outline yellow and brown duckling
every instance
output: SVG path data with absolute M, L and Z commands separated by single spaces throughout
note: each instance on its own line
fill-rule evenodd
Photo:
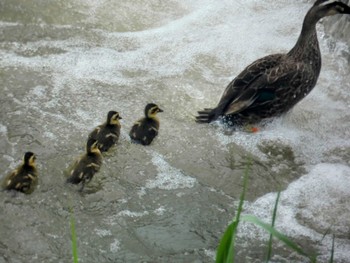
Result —
M 135 122 L 130 131 L 129 135 L 131 139 L 140 143 L 143 145 L 149 145 L 158 134 L 159 128 L 159 120 L 157 116 L 156 116 L 158 112 L 163 112 L 163 110 L 159 108 L 156 104 L 151 103 L 146 105 L 145 110 L 145 117 Z
M 101 152 L 105 152 L 109 150 L 111 147 L 117 143 L 120 135 L 120 131 L 121 127 L 119 120 L 122 119 L 118 112 L 114 111 L 109 111 L 108 113 L 106 122 L 98 126 L 90 133 L 89 138 L 90 139 L 91 138 L 97 140 L 97 145 Z
M 23 163 L 10 173 L 5 179 L 2 187 L 6 190 L 14 190 L 29 194 L 33 192 L 37 184 L 38 180 L 38 174 L 35 161 L 37 156 L 32 152 L 25 152 L 23 159 Z
M 86 183 L 90 182 L 96 172 L 98 172 L 102 164 L 102 156 L 101 152 L 98 147 L 98 143 L 95 139 L 89 138 L 86 147 L 86 152 L 81 158 L 77 160 L 67 180 L 67 183 L 77 184 L 82 183 L 81 187 L 79 191 L 82 191 Z

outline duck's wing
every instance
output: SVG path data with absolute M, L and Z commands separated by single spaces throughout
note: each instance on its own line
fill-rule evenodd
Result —
M 142 128 L 144 124 L 144 118 L 142 118 L 140 119 L 135 122 L 134 123 L 129 133 L 130 138 L 134 140 L 138 140 L 139 138 L 139 131 L 143 129 Z
M 215 120 L 226 112 L 228 108 L 228 106 L 234 102 L 242 101 L 243 100 L 248 100 L 244 103 L 240 103 L 232 107 L 237 110 L 241 108 L 245 108 L 251 105 L 252 99 L 254 96 L 253 92 L 249 88 L 253 82 L 260 78 L 264 74 L 266 74 L 266 71 L 279 65 L 285 56 L 284 54 L 275 54 L 273 55 L 269 55 L 257 60 L 245 68 L 236 78 L 231 81 L 222 94 L 218 104 L 215 108 L 208 108 L 198 112 L 199 116 L 196 117 L 196 121 L 200 123 L 210 122 Z
M 68 168 L 69 174 L 67 177 L 66 182 L 72 183 L 74 184 L 78 184 L 83 176 L 82 170 L 83 170 L 84 165 L 86 157 L 85 153 L 74 160 L 73 164 Z
M 10 173 L 5 181 L 2 188 L 10 190 L 13 189 L 26 193 L 29 193 L 32 183 L 36 183 L 37 181 L 37 173 L 35 169 L 31 170 L 25 171 L 20 168 L 18 168 L 18 169 Z
M 278 99 L 282 96 L 297 100 L 301 96 L 306 96 L 300 93 L 304 90 L 302 87 L 310 82 L 310 86 L 313 81 L 309 79 L 312 74 L 312 70 L 309 64 L 298 62 L 293 63 L 283 63 L 264 72 L 251 81 L 248 86 L 244 88 L 243 92 L 239 94 L 236 98 L 227 104 L 223 111 L 224 114 L 236 114 L 248 108 L 257 108 L 274 100 Z
M 91 139 L 91 138 L 97 140 L 98 137 L 103 125 L 101 125 L 97 126 L 89 135 L 88 138 Z
M 19 171 L 20 170 L 16 169 L 14 170 L 8 174 L 2 184 L 2 187 L 6 189 L 10 189 L 13 188 L 16 183 L 16 178 L 19 172 Z
M 260 78 L 267 74 L 269 70 L 275 68 L 280 65 L 281 61 L 285 55 L 283 54 L 273 54 L 275 55 L 270 55 L 257 60 L 245 68 L 227 87 L 222 95 L 217 107 L 219 109 L 223 110 L 231 103 L 239 98 L 243 99 L 247 99 L 254 94 L 252 92 L 250 89 L 253 83 L 257 82 Z

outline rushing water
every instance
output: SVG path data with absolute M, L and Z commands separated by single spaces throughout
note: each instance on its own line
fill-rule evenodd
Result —
M 70 207 L 74 211 L 80 262 L 212 262 L 221 235 L 234 214 L 242 186 L 242 177 L 248 157 L 253 156 L 245 212 L 255 214 L 269 223 L 277 190 L 282 190 L 276 226 L 306 249 L 318 250 L 320 262 L 327 262 L 330 255 L 332 234 L 335 234 L 335 262 L 350 262 L 350 134 L 348 45 L 324 34 L 322 23 L 318 27 L 323 66 L 316 88 L 286 116 L 279 118 L 256 133 L 236 132 L 229 134 L 219 125 L 199 125 L 194 122 L 196 111 L 216 104 L 226 84 L 249 63 L 262 56 L 272 53 L 287 51 L 294 45 L 300 31 L 303 18 L 311 4 L 307 1 L 256 0 L 220 0 L 123 1 L 93 0 L 48 1 L 0 0 L 0 56 L 1 102 L 0 107 L 1 179 L 18 164 L 24 152 L 30 150 L 37 154 L 40 177 L 38 189 L 30 196 L 0 192 L 0 262 L 71 262 Z M 104 121 L 109 110 L 118 110 L 122 117 L 122 134 L 117 147 L 105 156 L 102 169 L 93 179 L 83 194 L 79 194 L 76 187 L 63 184 L 68 166 L 83 152 L 87 135 L 97 125 Z M 160 134 L 151 146 L 145 147 L 131 143 L 127 135 L 132 123 L 142 115 L 147 102 L 155 102 L 162 108 Z M 267 234 L 251 225 L 242 224 L 239 230 L 237 256 L 240 262 L 261 262 L 264 257 Z M 307 262 L 275 241 L 274 262 Z

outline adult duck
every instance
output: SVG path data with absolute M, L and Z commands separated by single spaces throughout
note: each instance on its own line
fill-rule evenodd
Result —
M 259 121 L 263 119 L 282 115 L 291 109 L 308 94 L 315 86 L 321 70 L 321 57 L 316 30 L 316 24 L 321 18 L 338 14 L 350 14 L 350 7 L 340 1 L 330 2 L 326 0 L 317 0 L 307 13 L 305 17 L 300 35 L 294 47 L 286 54 L 275 54 L 266 56 L 257 60 L 244 69 L 226 88 L 218 104 L 215 108 L 208 108 L 198 112 L 196 119 L 197 123 L 209 123 L 216 120 L 221 116 L 225 123 L 236 125 L 251 124 Z

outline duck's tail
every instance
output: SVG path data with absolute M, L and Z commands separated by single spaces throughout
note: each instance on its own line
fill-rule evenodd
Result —
M 196 116 L 196 122 L 199 123 L 209 123 L 216 120 L 218 117 L 216 113 L 216 108 L 212 109 L 211 108 L 207 108 L 202 111 L 198 111 L 198 116 Z

